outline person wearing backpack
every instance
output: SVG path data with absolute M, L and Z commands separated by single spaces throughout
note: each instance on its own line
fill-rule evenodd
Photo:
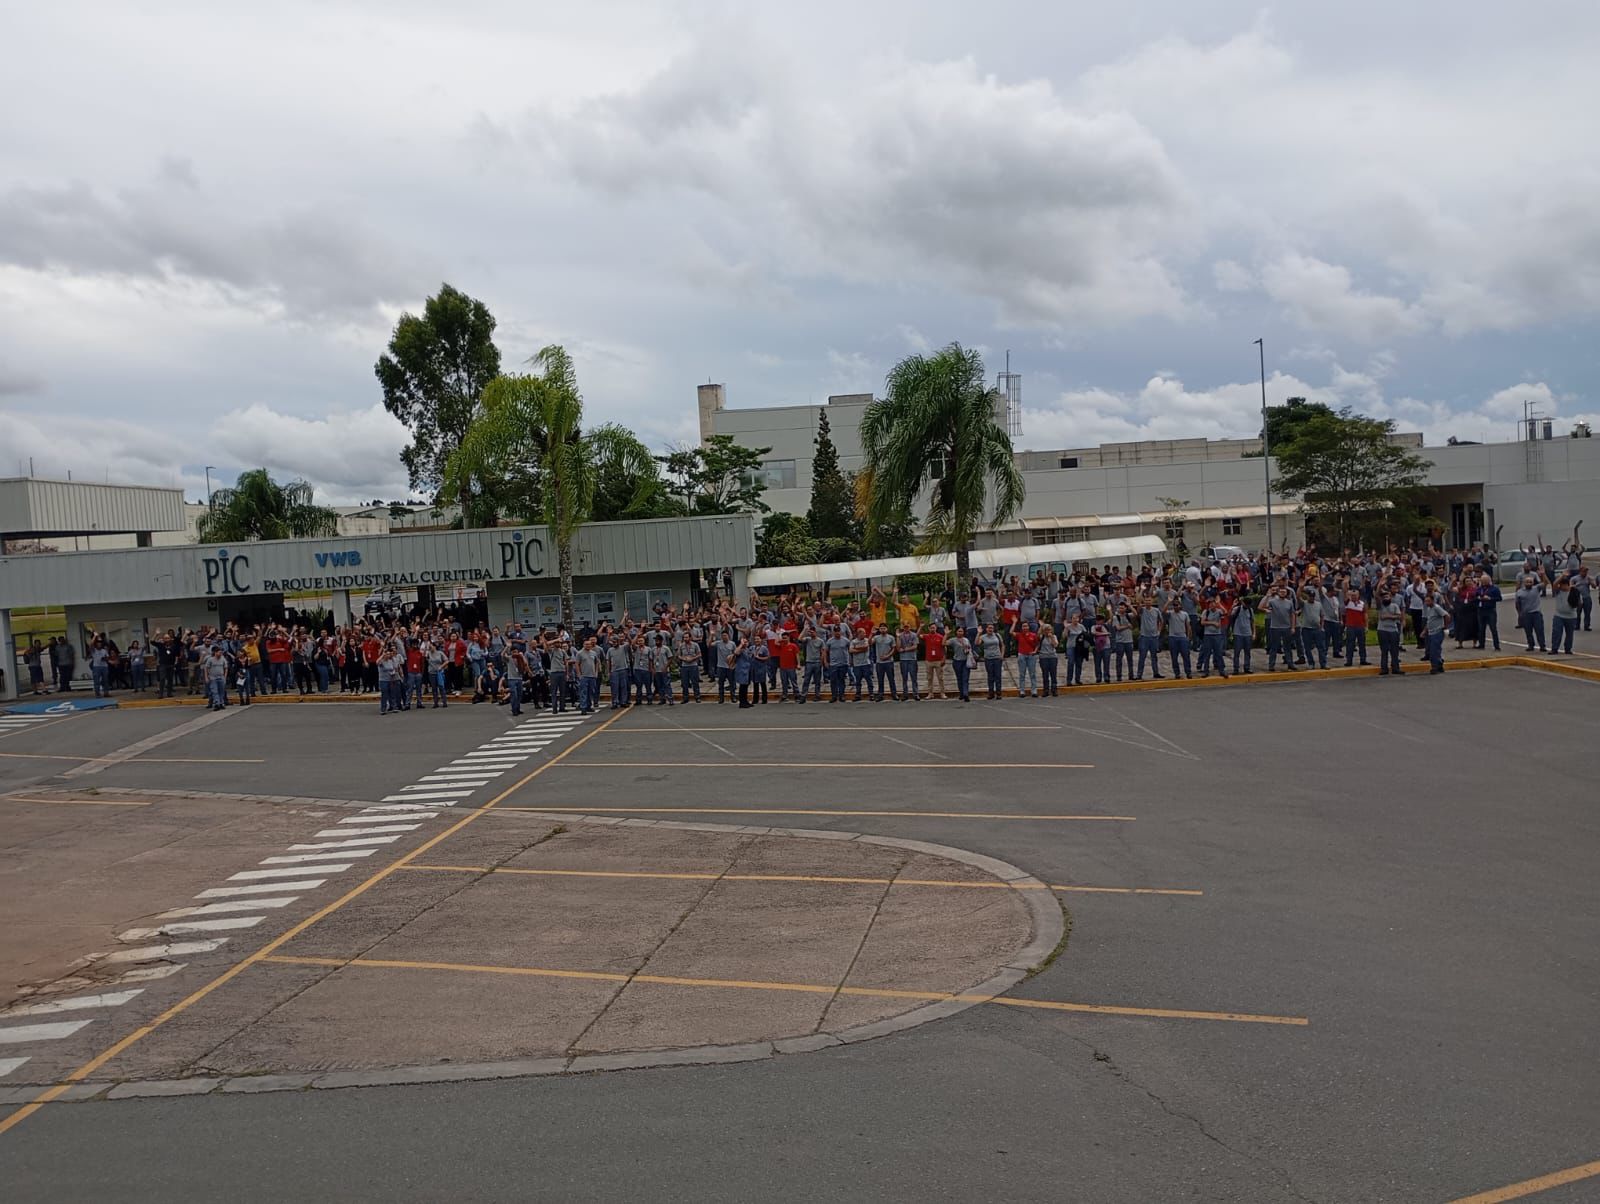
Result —
M 1581 607 L 1581 593 L 1570 576 L 1564 574 L 1556 580 L 1553 590 L 1554 611 L 1550 634 L 1549 655 L 1553 656 L 1564 653 L 1570 657 L 1573 653 L 1573 640 Z

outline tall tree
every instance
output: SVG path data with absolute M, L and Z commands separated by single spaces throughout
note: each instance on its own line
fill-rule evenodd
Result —
M 1276 457 L 1296 440 L 1310 421 L 1320 415 L 1330 415 L 1335 412 L 1324 403 L 1308 401 L 1305 397 L 1289 397 L 1282 406 L 1273 406 L 1266 409 L 1265 429 L 1268 448 L 1272 456 Z
M 840 468 L 838 453 L 831 437 L 828 415 L 824 408 L 820 416 L 818 432 L 814 444 L 810 506 L 807 516 L 810 534 L 818 540 L 857 540 L 859 536 L 852 485 Z
M 660 458 L 687 513 L 697 515 L 712 515 L 754 512 L 766 513 L 771 509 L 761 499 L 767 487 L 763 459 L 772 448 L 745 448 L 728 435 L 712 435 L 699 447 L 681 447 Z
M 918 550 L 924 553 L 955 553 L 959 578 L 970 576 L 969 545 L 978 527 L 1008 522 L 1021 507 L 1025 491 L 1022 474 L 1015 464 L 1010 437 L 1000 416 L 1005 399 L 988 385 L 981 355 L 954 343 L 930 355 L 912 355 L 899 362 L 887 376 L 884 397 L 867 405 L 861 424 L 866 484 L 865 530 L 871 532 L 912 508 L 925 487 L 930 487 L 927 520 Z
M 500 353 L 492 341 L 496 322 L 486 306 L 446 283 L 425 304 L 421 317 L 404 312 L 395 326 L 387 351 L 375 364 L 375 373 L 382 388 L 385 408 L 409 428 L 413 441 L 400 453 L 413 487 L 435 493 L 442 486 L 448 461 L 461 444 L 480 407 L 485 389 L 500 373 Z M 463 507 L 464 525 L 489 525 L 494 521 L 492 498 L 487 508 L 477 501 L 476 481 L 459 481 L 458 497 Z
M 1395 538 L 1410 534 L 1421 526 L 1415 503 L 1429 466 L 1428 460 L 1391 441 L 1395 423 L 1355 414 L 1348 407 L 1338 412 L 1317 413 L 1305 422 L 1283 452 L 1273 449 L 1280 475 L 1272 483 L 1273 491 L 1301 499 L 1303 509 L 1336 536 L 1340 547 L 1351 547 L 1375 536 Z
M 592 516 L 592 521 L 613 521 L 670 517 L 683 514 L 683 506 L 670 492 L 661 474 L 659 461 L 632 432 L 618 425 L 608 424 L 591 432 L 589 436 L 595 443 L 596 488 Z
M 631 433 L 610 424 L 585 433 L 582 429 L 583 405 L 572 360 L 559 345 L 543 348 L 532 360 L 536 373 L 498 376 L 484 389 L 482 409 L 445 467 L 446 496 L 455 496 L 472 481 L 488 476 L 510 482 L 537 512 L 556 544 L 564 621 L 570 626 L 574 622 L 572 546 L 579 528 L 592 518 L 599 464 L 617 457 L 640 478 L 654 473 L 650 454 Z
M 337 534 L 337 514 L 332 509 L 314 504 L 312 486 L 301 479 L 281 484 L 273 480 L 265 468 L 242 472 L 233 488 L 220 488 L 212 493 L 207 512 L 199 517 L 197 534 L 201 543 L 212 543 L 299 538 L 326 537 Z
M 780 511 L 769 514 L 763 522 L 757 536 L 756 554 L 758 567 L 770 567 L 804 565 L 820 563 L 818 542 L 811 536 L 808 520 L 804 517 Z

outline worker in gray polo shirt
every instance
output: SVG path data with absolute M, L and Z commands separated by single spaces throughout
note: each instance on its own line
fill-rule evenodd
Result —
M 1301 649 L 1308 667 L 1327 668 L 1327 645 L 1322 623 L 1322 611 L 1319 594 L 1315 586 L 1307 586 L 1302 592 L 1302 602 L 1298 622 L 1298 632 Z
M 889 632 L 886 624 L 880 624 L 872 638 L 872 658 L 876 674 L 876 690 L 872 700 L 882 702 L 886 694 L 892 699 L 899 700 L 899 695 L 895 680 L 895 659 L 896 639 Z
M 808 623 L 801 641 L 801 650 L 803 658 L 803 673 L 797 701 L 803 705 L 809 692 L 813 701 L 820 701 L 823 676 L 823 652 L 825 640 L 820 630 L 813 623 Z
M 1400 657 L 1405 617 L 1405 608 L 1400 599 L 1386 588 L 1380 593 L 1378 602 L 1377 631 L 1380 660 L 1380 676 L 1401 674 Z
M 1524 628 L 1527 651 L 1534 651 L 1536 638 L 1539 652 L 1546 650 L 1544 617 L 1542 611 L 1542 584 L 1534 574 L 1530 573 L 1523 576 L 1521 584 L 1515 593 L 1515 602 L 1518 626 Z
M 1132 680 L 1142 680 L 1148 654 L 1153 678 L 1159 680 L 1162 676 L 1159 671 L 1160 632 L 1162 625 L 1162 610 L 1153 599 L 1146 597 L 1141 604 L 1139 612 L 1138 666 Z
M 822 645 L 822 655 L 828 678 L 830 693 L 830 703 L 842 702 L 845 698 L 845 690 L 849 673 L 851 644 L 843 626 L 833 625 Z
M 1279 585 L 1273 587 L 1263 598 L 1258 608 L 1267 615 L 1266 637 L 1269 673 L 1276 671 L 1276 662 L 1279 651 L 1283 653 L 1286 671 L 1295 671 L 1292 635 L 1296 608 L 1294 599 L 1287 586 Z

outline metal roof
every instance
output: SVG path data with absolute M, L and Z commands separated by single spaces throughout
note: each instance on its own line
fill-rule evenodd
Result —
M 21 477 L 0 479 L 0 535 L 10 538 L 129 533 L 188 530 L 182 490 L 157 487 L 100 484 Z

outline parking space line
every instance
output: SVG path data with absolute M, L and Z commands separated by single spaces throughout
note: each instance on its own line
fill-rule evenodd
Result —
M 616 713 L 479 807 L 466 812 L 456 822 L 393 861 L 329 903 L 226 968 L 185 997 L 106 1048 L 0 1120 L 0 1135 L 10 1131 L 70 1088 L 180 1014 L 184 1012 L 305 931 L 358 898 L 406 864 L 445 841 L 592 739 L 625 711 Z M 159 957 L 209 951 L 223 944 L 228 938 L 208 940 L 110 954 L 104 961 L 150 960 Z M 289 876 L 306 872 L 302 869 L 245 871 L 231 876 L 229 881 Z M 334 865 L 317 866 L 319 871 L 333 871 Z M 351 868 L 347 864 L 336 867 L 342 870 Z
M 689 814 L 786 815 L 819 815 L 889 817 L 986 819 L 1014 821 L 1093 821 L 1134 822 L 1135 816 L 1114 815 L 940 812 L 936 811 L 772 808 L 648 807 L 607 807 L 603 806 L 571 807 L 560 806 L 528 807 L 511 806 L 497 808 L 501 812 L 518 813 L 634 814 L 640 813 Z
M 976 731 L 1011 731 L 1060 730 L 1061 724 L 977 725 L 950 724 L 946 725 L 799 725 L 758 726 L 728 725 L 700 727 L 682 727 L 676 730 L 691 732 L 725 732 L 730 733 L 753 732 L 877 732 L 881 731 L 902 732 L 950 732 L 960 734 Z M 641 734 L 661 735 L 670 734 L 670 729 L 641 726 L 614 728 L 609 734 L 614 736 Z
M 1134 1018 L 1200 1020 L 1304 1027 L 1310 1025 L 1306 1017 L 1183 1009 L 1165 1009 L 1024 999 L 977 994 L 853 987 L 823 984 L 701 978 L 530 967 L 517 967 L 369 958 L 344 959 L 271 955 L 258 960 L 275 964 L 433 971 L 556 978 L 693 987 L 821 994 L 999 1005 Z
M 962 889 L 1005 889 L 1140 895 L 1204 896 L 1202 890 L 1187 888 L 1109 887 L 1078 885 L 1017 884 L 1000 881 L 924 880 L 917 879 L 810 875 L 746 874 L 703 872 L 604 871 L 511 867 L 429 865 L 412 863 L 401 868 L 407 871 L 455 872 L 481 875 L 486 873 L 537 876 L 636 879 L 707 880 L 742 882 L 860 884 Z
M 1600 1159 L 1587 1163 L 1454 1200 L 1449 1204 L 1503 1204 L 1503 1202 L 1521 1198 L 1558 1187 L 1600 1176 Z
M 940 762 L 933 764 L 925 762 L 905 763 L 865 762 L 733 761 L 699 762 L 678 761 L 670 762 L 648 761 L 576 761 L 567 763 L 567 768 L 728 768 L 855 769 L 859 770 L 908 769 L 978 769 L 1001 770 L 1032 769 L 1094 769 L 1093 764 L 1073 763 L 984 762 L 980 763 Z

